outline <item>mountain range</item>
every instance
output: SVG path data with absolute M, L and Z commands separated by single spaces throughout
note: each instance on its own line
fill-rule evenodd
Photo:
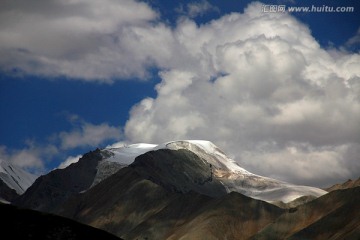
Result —
M 63 169 L 57 169 L 40 177 L 21 195 L 15 198 L 11 203 L 20 207 L 59 215 L 107 231 L 124 239 L 300 239 L 360 239 L 360 224 L 357 204 L 360 194 L 360 188 L 353 185 L 349 188 L 330 192 L 317 188 L 306 186 L 300 186 L 253 174 L 241 167 L 211 142 L 195 140 L 169 142 L 158 145 L 141 143 L 117 148 L 97 149 L 86 154 L 77 162 Z M 350 217 L 351 221 L 342 221 Z M 331 231 L 326 227 L 331 226 Z

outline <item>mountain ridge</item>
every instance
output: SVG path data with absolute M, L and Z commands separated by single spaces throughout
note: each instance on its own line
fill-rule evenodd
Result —
M 355 187 L 360 186 L 360 178 L 356 179 L 358 180 L 354 180 L 348 179 L 346 182 L 342 183 L 334 184 L 333 186 L 323 189 L 329 192 L 336 190 L 351 188 Z
M 74 163 L 63 169 L 56 169 L 48 173 L 37 178 L 33 185 L 28 188 L 26 192 L 15 199 L 12 203 L 18 206 L 25 208 L 47 212 L 51 212 L 56 206 L 60 205 L 70 197 L 88 189 L 92 184 L 95 178 L 97 172 L 96 169 L 98 163 L 102 158 L 99 148 L 86 154 L 76 163 Z

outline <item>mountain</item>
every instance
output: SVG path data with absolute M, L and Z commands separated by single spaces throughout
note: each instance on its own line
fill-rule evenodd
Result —
M 257 234 L 252 237 L 253 240 L 268 239 L 334 239 L 360 239 L 360 204 L 360 187 L 356 187 L 342 190 L 335 190 L 306 204 L 302 205 L 290 210 L 282 215 L 274 222 L 268 225 Z
M 90 239 L 115 240 L 119 240 L 119 238 L 106 232 L 74 221 L 63 217 L 42 213 L 32 210 L 18 208 L 7 204 L 0 204 L 0 210 L 2 219 L 1 230 L 2 239 L 25 239 L 29 240 L 48 239 L 73 239 L 71 240 Z
M 46 212 L 50 212 L 57 206 L 61 204 L 70 197 L 88 189 L 92 185 L 97 174 L 97 168 L 99 161 L 104 158 L 99 149 L 86 154 L 76 163 L 70 165 L 64 169 L 58 169 L 51 171 L 51 172 L 36 179 L 32 186 L 28 188 L 26 192 L 13 201 L 14 204 L 22 207 Z
M 27 172 L 16 166 L 7 161 L 0 159 L 0 198 L 4 201 L 11 201 L 18 196 L 22 194 L 35 182 L 36 176 Z
M 360 188 L 350 190 L 334 191 L 299 206 L 288 209 L 283 209 L 264 201 L 251 198 L 237 192 L 221 194 L 215 194 L 212 189 L 222 192 L 220 186 L 216 179 L 211 180 L 211 168 L 207 162 L 199 161 L 198 156 L 193 152 L 186 149 L 173 150 L 162 148 L 158 150 L 148 152 L 136 158 L 134 163 L 122 169 L 87 191 L 72 198 L 57 209 L 56 213 L 110 232 L 125 239 L 286 239 L 290 236 L 294 239 L 330 239 L 334 236 L 340 236 L 334 239 L 358 239 L 359 235 L 360 223 L 358 213 L 359 208 Z M 180 172 L 187 172 L 184 177 Z M 298 199 L 294 201 L 304 201 Z
M 115 148 L 97 149 L 86 154 L 77 162 L 63 169 L 58 169 L 38 178 L 32 186 L 22 195 L 12 202 L 19 206 L 49 212 L 104 230 L 124 239 L 285 239 L 359 239 L 359 210 L 360 187 L 333 191 L 329 193 L 320 189 L 304 186 L 299 186 L 253 174 L 242 168 L 211 142 L 190 140 L 186 141 L 175 141 L 157 145 L 139 144 Z
M 351 188 L 355 187 L 360 186 L 360 178 L 356 179 L 358 180 L 352 180 L 350 179 L 345 182 L 340 184 L 336 184 L 330 187 L 325 189 L 326 191 L 330 192 L 335 190 Z
M 120 169 L 133 163 L 134 159 L 138 156 L 147 152 L 155 148 L 158 145 L 152 144 L 140 143 L 138 144 L 134 144 L 117 148 L 107 148 L 100 151 L 102 158 L 96 168 L 97 169 L 97 173 L 91 187 L 97 184 L 103 180 L 110 176 L 116 172 Z
M 253 174 L 240 167 L 236 162 L 228 157 L 217 147 L 212 142 L 195 140 L 175 141 L 158 145 L 148 144 L 137 144 L 116 148 L 98 149 L 86 154 L 77 162 L 64 169 L 57 169 L 44 176 L 39 177 L 33 185 L 21 196 L 15 200 L 14 204 L 27 208 L 50 212 L 55 208 L 63 203 L 72 196 L 89 189 L 129 164 L 142 176 L 170 190 L 185 193 L 191 190 L 206 195 L 213 197 L 223 196 L 233 191 L 238 192 L 250 197 L 270 202 L 281 201 L 286 203 L 302 196 L 312 196 L 319 197 L 327 192 L 323 190 L 311 187 L 294 185 Z
M 172 188 L 172 190 L 182 192 L 193 191 L 213 197 L 218 197 L 234 191 L 238 192 L 250 197 L 271 202 L 277 201 L 288 202 L 300 197 L 309 195 L 319 197 L 327 192 L 318 188 L 299 186 L 260 176 L 251 173 L 242 168 L 212 143 L 208 141 L 190 140 L 186 141 L 177 141 L 169 142 L 158 145 L 142 143 L 116 148 L 97 149 L 86 154 L 77 162 L 64 169 L 58 169 L 38 178 L 32 186 L 22 195 L 12 202 L 20 206 L 41 211 L 50 212 L 72 196 L 89 189 L 110 176 L 122 168 L 129 165 L 135 168 L 138 173 L 144 177 L 153 179 L 155 183 L 162 184 L 167 189 Z M 187 150 L 187 154 L 183 153 L 180 149 Z M 171 151 L 178 154 L 165 154 Z
M 189 141 L 177 141 L 166 143 L 165 147 L 172 150 L 186 149 L 198 156 L 197 162 L 202 162 L 209 167 L 208 168 L 212 175 L 212 179 L 221 183 L 225 189 L 226 193 L 229 193 L 233 191 L 238 192 L 253 198 L 270 202 L 281 201 L 286 203 L 302 196 L 313 196 L 318 197 L 327 193 L 326 191 L 312 187 L 295 185 L 269 178 L 253 174 L 242 168 L 232 159 L 231 159 L 215 145 L 208 141 L 191 140 Z M 164 146 L 161 146 L 157 148 L 164 148 Z
M 263 201 L 256 200 L 235 192 L 217 198 L 208 196 L 192 191 L 184 193 L 168 190 L 166 186 L 162 186 L 142 176 L 132 167 L 126 167 L 87 191 L 71 199 L 58 209 L 57 213 L 75 220 L 107 231 L 125 239 L 221 239 L 225 236 L 229 239 L 245 239 L 255 234 L 264 227 L 277 219 L 285 210 Z M 165 152 L 170 150 L 160 150 Z
M 119 169 L 112 167 L 113 171 L 103 171 L 101 165 L 116 164 L 122 167 L 134 163 L 140 172 L 140 165 L 147 163 L 149 159 L 140 164 L 141 160 L 135 163 L 134 159 L 152 151 L 163 149 L 175 150 L 184 149 L 191 151 L 195 156 L 186 163 L 191 164 L 186 166 L 184 158 L 174 161 L 163 156 L 155 158 L 157 162 L 151 163 L 159 168 L 163 168 L 163 173 L 169 173 L 169 162 L 173 161 L 173 164 L 187 168 L 180 171 L 172 171 L 173 179 L 181 181 L 189 177 L 189 175 L 192 171 L 194 183 L 197 181 L 205 181 L 199 188 L 199 184 L 188 184 L 187 187 L 210 196 L 221 195 L 234 191 L 238 192 L 250 197 L 270 202 L 281 201 L 286 203 L 303 196 L 311 196 L 318 197 L 326 193 L 326 191 L 316 188 L 305 186 L 300 186 L 253 174 L 242 168 L 232 159 L 212 143 L 208 141 L 198 140 L 188 140 L 184 141 L 173 141 L 157 145 L 141 143 L 118 148 L 110 148 L 102 150 L 102 154 L 107 156 L 98 167 L 98 173 L 99 177 L 93 182 L 96 184 L 108 177 Z M 158 181 L 169 181 L 171 176 L 161 176 L 157 175 L 152 177 Z M 180 185 L 174 182 L 171 185 L 181 191 L 187 191 L 176 185 Z M 199 167 L 198 172 L 194 172 L 194 169 L 191 163 L 195 163 Z M 149 174 L 154 174 L 155 172 L 150 173 L 147 165 L 145 171 Z M 211 191 L 203 192 L 208 186 Z M 211 178 L 212 181 L 207 181 L 205 180 Z

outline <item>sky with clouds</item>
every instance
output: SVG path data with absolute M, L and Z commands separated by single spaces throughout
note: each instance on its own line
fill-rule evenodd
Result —
M 180 139 L 205 139 L 214 142 L 243 167 L 251 172 L 299 184 L 326 186 L 352 178 L 360 178 L 360 25 L 358 19 L 360 8 L 357 0 L 337 1 L 267 1 L 261 2 L 201 0 L 172 2 L 161 0 L 145 1 L 123 0 L 68 0 L 34 1 L 6 0 L 1 3 L 0 14 L 0 108 L 2 115 L 0 122 L 0 157 L 39 174 L 74 161 L 87 151 L 119 142 L 130 143 L 144 142 L 157 143 Z M 267 6 L 280 6 L 310 6 L 353 7 L 355 11 L 344 13 L 264 12 Z

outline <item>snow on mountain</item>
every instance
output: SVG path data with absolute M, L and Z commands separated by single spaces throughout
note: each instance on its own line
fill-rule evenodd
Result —
M 143 154 L 152 150 L 169 149 L 171 150 L 186 149 L 194 153 L 200 157 L 201 161 L 206 162 L 210 165 L 214 178 L 221 182 L 228 193 L 233 191 L 238 192 L 250 197 L 270 202 L 278 201 L 289 202 L 299 197 L 309 195 L 318 197 L 328 192 L 317 188 L 305 186 L 299 186 L 254 174 L 249 172 L 237 164 L 234 160 L 230 158 L 215 145 L 212 142 L 203 140 L 183 140 L 181 141 L 173 141 L 164 143 L 159 145 L 142 143 L 125 146 L 118 148 L 108 148 L 101 150 L 104 158 L 98 165 L 98 172 L 94 181 L 93 186 L 113 174 L 121 168 L 127 166 L 134 162 L 135 158 Z
M 15 190 L 19 195 L 23 194 L 26 190 L 26 189 L 30 187 L 36 179 L 37 177 L 34 175 L 27 172 L 23 170 L 19 167 L 15 166 L 9 162 L 4 160 L 0 159 L 0 179 L 10 188 Z
M 138 143 L 139 144 L 134 144 L 125 146 L 118 148 L 107 148 L 102 151 L 105 153 L 110 154 L 110 157 L 106 158 L 106 161 L 113 162 L 115 162 L 128 165 L 132 163 L 136 157 L 153 149 L 159 145 L 154 144 Z
M 165 148 L 174 150 L 181 149 L 185 149 L 189 150 L 193 152 L 200 157 L 204 159 L 213 166 L 216 167 L 216 174 L 220 176 L 223 172 L 230 173 L 228 172 L 234 173 L 251 174 L 251 173 L 240 167 L 234 160 L 230 158 L 215 145 L 212 142 L 203 140 L 187 140 L 183 141 L 177 141 L 169 142 L 165 144 Z
M 250 197 L 270 202 L 281 201 L 285 203 L 292 201 L 299 197 L 309 195 L 317 197 L 322 196 L 328 192 L 318 188 L 306 186 L 300 186 L 269 178 L 253 174 L 242 168 L 232 159 L 228 157 L 215 145 L 209 141 L 197 140 L 189 140 L 185 141 L 176 141 L 165 144 L 166 148 L 177 150 L 182 148 L 190 150 L 212 165 L 213 169 L 214 177 L 222 183 L 228 192 L 232 192 L 233 191 L 238 192 Z
M 92 187 L 108 177 L 115 173 L 122 168 L 128 166 L 133 162 L 136 157 L 149 151 L 158 146 L 154 144 L 139 143 L 137 144 L 128 145 L 117 148 L 112 147 L 101 150 L 101 153 L 104 159 L 100 161 L 97 167 L 97 173 L 93 182 Z

